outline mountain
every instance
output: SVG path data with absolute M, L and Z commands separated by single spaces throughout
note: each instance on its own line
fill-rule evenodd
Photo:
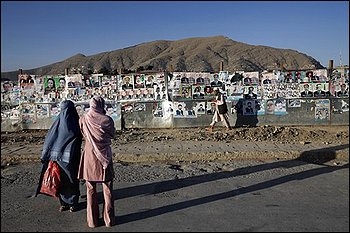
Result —
M 103 71 L 113 71 L 122 69 L 135 70 L 151 67 L 155 70 L 192 71 L 212 72 L 219 71 L 220 62 L 223 62 L 224 70 L 229 71 L 253 71 L 279 68 L 283 68 L 287 70 L 294 70 L 317 69 L 324 68 L 319 62 L 310 56 L 291 49 L 282 49 L 269 47 L 260 45 L 256 46 L 238 42 L 223 36 L 214 36 L 212 37 L 205 37 L 191 38 L 173 41 L 165 40 L 160 40 L 141 44 L 108 52 L 103 52 L 95 55 L 87 56 L 82 54 L 78 54 L 60 62 L 29 70 L 23 70 L 23 73 L 40 75 L 53 74 L 64 74 L 65 68 L 80 68 L 83 66 L 92 70 Z M 1 72 L 1 79 L 17 80 L 18 71 L 12 72 Z

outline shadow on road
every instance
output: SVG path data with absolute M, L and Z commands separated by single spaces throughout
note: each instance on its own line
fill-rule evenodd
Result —
M 130 187 L 114 190 L 113 193 L 115 200 L 142 195 L 150 195 L 165 192 L 190 186 L 209 182 L 232 177 L 236 177 L 277 168 L 290 168 L 300 166 L 306 163 L 315 163 L 324 166 L 313 169 L 292 174 L 256 184 L 217 194 L 181 202 L 156 208 L 149 210 L 129 214 L 116 217 L 116 223 L 122 224 L 152 217 L 175 211 L 224 199 L 268 188 L 295 180 L 301 180 L 328 173 L 349 167 L 348 163 L 342 166 L 330 166 L 323 164 L 336 158 L 336 151 L 348 148 L 350 144 L 346 144 L 337 146 L 313 150 L 302 152 L 297 159 L 280 161 L 235 169 L 234 171 L 213 173 L 180 179 L 164 181 Z M 98 194 L 99 204 L 103 203 L 103 195 L 101 191 Z M 86 208 L 86 202 L 82 202 L 82 208 Z

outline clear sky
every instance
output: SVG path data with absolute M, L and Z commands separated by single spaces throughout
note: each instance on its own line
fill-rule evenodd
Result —
M 202 37 L 222 35 L 238 41 L 253 45 L 263 45 L 278 48 L 293 49 L 311 56 L 327 67 L 330 59 L 334 59 L 334 66 L 339 65 L 341 53 L 342 64 L 349 64 L 349 1 L 343 1 L 240 1 L 130 1 L 63 1 L 59 2 L 25 1 L 1 1 L 1 72 L 35 68 L 61 61 L 79 53 L 86 55 L 92 55 L 103 52 L 111 51 L 155 40 L 176 40 L 194 37 Z

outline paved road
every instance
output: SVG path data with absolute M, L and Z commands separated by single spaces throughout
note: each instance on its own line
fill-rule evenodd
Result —
M 159 232 L 164 231 L 255 231 L 259 232 L 268 231 L 280 232 L 289 231 L 325 231 L 330 232 L 349 231 L 349 170 L 348 163 L 341 163 L 332 166 L 308 163 L 296 160 L 268 161 L 233 161 L 227 162 L 163 164 L 126 165 L 115 163 L 116 178 L 114 182 L 115 207 L 117 224 L 111 228 L 101 226 L 90 230 L 86 224 L 86 205 L 85 186 L 81 187 L 81 208 L 77 213 L 58 212 L 58 201 L 46 196 L 31 197 L 35 189 L 41 165 L 37 163 L 27 163 L 7 167 L 1 170 L 1 231 L 114 231 L 120 232 L 151 231 Z M 100 198 L 100 212 L 103 204 Z

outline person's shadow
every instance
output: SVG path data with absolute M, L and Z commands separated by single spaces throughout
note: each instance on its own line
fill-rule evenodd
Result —
M 233 127 L 237 128 L 246 126 L 253 127 L 257 126 L 258 122 L 257 113 L 258 110 L 260 110 L 260 105 L 256 104 L 254 104 L 258 101 L 255 99 L 250 100 L 242 99 L 243 98 L 239 99 L 237 103 L 234 107 L 236 111 L 236 119 L 235 126 Z M 255 106 L 255 111 L 252 112 L 254 113 L 248 114 L 246 113 L 249 111 L 246 111 L 244 103 L 246 101 L 251 101 Z
M 113 191 L 114 200 L 118 200 L 131 197 L 143 195 L 152 195 L 182 188 L 190 186 L 233 177 L 238 177 L 257 172 L 278 168 L 290 168 L 300 166 L 306 163 L 315 163 L 323 166 L 308 170 L 283 176 L 270 180 L 255 184 L 246 187 L 242 187 L 222 193 L 206 196 L 195 199 L 189 200 L 152 209 L 124 215 L 115 217 L 115 221 L 118 225 L 152 217 L 175 211 L 213 202 L 219 200 L 229 198 L 247 193 L 251 193 L 295 180 L 301 180 L 313 177 L 319 175 L 329 173 L 340 169 L 349 168 L 349 163 L 342 166 L 330 166 L 323 164 L 336 158 L 336 151 L 349 148 L 349 144 L 345 144 L 337 146 L 313 150 L 302 152 L 298 158 L 291 160 L 287 160 L 239 168 L 229 172 L 222 172 L 207 174 L 175 180 L 169 180 L 119 189 Z M 103 203 L 103 195 L 101 191 L 98 194 L 98 204 Z M 86 201 L 80 204 L 86 208 Z M 103 224 L 103 219 L 100 219 L 101 227 Z

